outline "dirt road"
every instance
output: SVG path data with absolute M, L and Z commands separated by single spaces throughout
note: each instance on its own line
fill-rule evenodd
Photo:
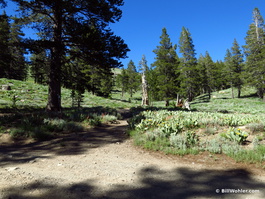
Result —
M 13 143 L 7 135 L 2 135 L 0 144 L 0 199 L 87 199 L 105 199 L 109 198 L 122 199 L 161 199 L 216 198 L 254 198 L 265 198 L 265 170 L 256 169 L 254 165 L 250 166 L 236 163 L 232 160 L 219 155 L 215 160 L 204 155 L 179 157 L 175 156 L 169 156 L 156 152 L 150 152 L 134 146 L 131 140 L 124 133 L 127 125 L 126 121 L 120 121 L 120 124 L 113 124 L 74 134 L 66 134 L 54 140 L 42 142 Z M 220 193 L 227 192 L 256 192 L 254 193 Z

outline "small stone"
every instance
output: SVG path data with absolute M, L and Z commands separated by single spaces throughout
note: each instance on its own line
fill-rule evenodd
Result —
M 5 170 L 10 171 L 14 171 L 20 168 L 18 167 L 10 167 Z
M 11 86 L 7 85 L 2 85 L 2 90 L 7 90 L 5 91 L 11 90 Z

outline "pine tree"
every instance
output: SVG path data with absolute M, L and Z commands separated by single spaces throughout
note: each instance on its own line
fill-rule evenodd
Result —
M 42 34 L 45 39 L 29 42 L 29 48 L 40 45 L 50 50 L 49 82 L 48 83 L 49 87 L 47 109 L 49 111 L 61 111 L 61 87 L 62 69 L 65 60 L 66 54 L 69 54 L 80 57 L 89 65 L 96 67 L 114 68 L 121 65 L 119 58 L 125 58 L 128 50 L 127 46 L 121 38 L 113 34 L 108 25 L 117 21 L 121 18 L 122 12 L 118 7 L 123 5 L 123 0 L 107 0 L 97 1 L 75 0 L 58 0 L 54 1 L 46 0 L 11 0 L 17 3 L 21 12 L 23 20 Z M 79 51 L 70 52 L 74 45 Z
M 166 102 L 166 106 L 170 105 L 169 104 L 169 100 L 172 98 L 176 97 L 179 89 L 178 80 L 177 82 L 178 77 L 178 73 L 177 72 L 179 64 L 179 60 L 176 51 L 177 46 L 172 44 L 168 35 L 167 32 L 166 28 L 162 28 L 162 34 L 160 38 L 160 46 L 156 46 L 158 47 L 153 51 L 156 55 L 155 59 L 156 61 L 151 65 L 155 68 L 157 76 L 157 89 L 158 93 L 157 94 L 159 98 L 165 100 Z
M 248 83 L 253 86 L 256 87 L 259 97 L 264 99 L 263 100 L 265 101 L 265 75 L 264 77 L 265 71 L 264 65 L 265 55 L 265 48 L 264 41 L 265 33 L 264 35 L 265 29 L 264 22 L 263 18 L 260 13 L 258 8 L 253 9 L 253 23 L 251 24 L 250 25 L 249 29 L 245 38 L 246 44 L 244 47 L 244 51 L 246 56 L 246 78 Z
M 228 78 L 228 82 L 230 83 L 231 91 L 231 97 L 234 98 L 234 87 L 233 82 L 234 74 L 232 70 L 233 66 L 233 62 L 232 55 L 231 51 L 228 49 L 227 49 L 225 57 L 225 60 L 226 70 Z
M 198 77 L 197 62 L 196 55 L 194 47 L 192 38 L 190 32 L 184 27 L 183 26 L 179 42 L 180 53 L 182 53 L 182 56 L 180 66 L 180 72 L 181 76 L 180 77 L 181 83 L 181 87 L 182 91 L 189 101 L 192 101 L 194 97 L 198 94 L 198 84 L 199 80 Z
M 229 82 L 228 74 L 226 70 L 227 70 L 227 68 L 224 62 L 219 60 L 215 63 L 215 64 L 218 71 L 219 71 L 218 74 L 219 74 L 218 79 L 219 79 L 218 84 L 216 88 L 218 90 L 222 90 L 226 89 L 230 87 Z
M 128 82 L 129 76 L 125 69 L 123 68 L 122 67 L 121 73 L 117 75 L 116 79 L 117 85 L 117 86 L 121 88 L 121 95 L 123 99 L 124 94 L 128 89 Z
M 229 69 L 230 72 L 232 77 L 231 82 L 231 86 L 235 86 L 238 90 L 238 98 L 240 98 L 241 94 L 241 90 L 243 83 L 242 77 L 243 69 L 243 64 L 244 60 L 243 59 L 243 55 L 241 52 L 240 47 L 236 39 L 235 39 L 233 43 L 233 45 L 231 49 L 231 64 L 229 64 L 230 68 Z
M 131 59 L 130 62 L 129 62 L 126 70 L 128 77 L 128 84 L 127 88 L 131 98 L 132 98 L 133 94 L 137 91 L 139 90 L 140 82 L 140 77 L 138 73 L 137 72 L 136 67 L 133 61 Z
M 208 93 L 208 97 L 210 100 L 211 95 L 211 91 L 212 92 L 218 89 L 222 83 L 221 80 L 221 71 L 222 71 L 218 66 L 212 59 L 208 51 L 206 51 L 205 56 L 201 55 L 200 56 L 198 60 L 198 73 L 200 78 L 200 82 L 199 84 L 201 88 L 203 94 L 206 93 Z
M 31 54 L 30 59 L 30 69 L 31 75 L 34 79 L 35 83 L 44 84 L 46 84 L 48 81 L 48 74 L 49 62 L 50 62 L 49 58 L 45 49 L 44 49 L 40 52 L 36 52 Z
M 5 12 L 1 15 L 0 16 L 0 50 L 1 48 L 0 55 L 0 78 L 6 77 L 4 78 L 10 78 L 10 72 L 11 54 L 9 49 L 10 45 L 9 46 L 10 34 L 10 25 L 9 18 L 6 14 Z
M 26 79 L 28 70 L 24 55 L 26 53 L 24 47 L 22 46 L 21 45 L 23 38 L 24 34 L 21 29 L 22 29 L 21 25 L 19 23 L 17 18 L 13 18 L 13 23 L 11 23 L 10 33 L 9 48 L 11 55 L 10 70 L 9 74 L 9 78 L 20 80 L 24 80 Z

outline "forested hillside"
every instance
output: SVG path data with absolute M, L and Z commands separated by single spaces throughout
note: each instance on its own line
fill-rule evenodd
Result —
M 146 96 L 150 102 L 165 100 L 168 106 L 169 100 L 186 99 L 190 102 L 197 96 L 207 93 L 209 100 L 213 91 L 231 88 L 231 98 L 241 98 L 241 91 L 244 86 L 251 86 L 255 88 L 258 96 L 263 99 L 265 81 L 263 75 L 264 71 L 263 67 L 265 28 L 263 18 L 258 8 L 253 9 L 253 19 L 245 38 L 245 45 L 240 46 L 235 38 L 230 48 L 229 45 L 224 60 L 213 61 L 208 50 L 204 54 L 196 55 L 196 47 L 193 43 L 192 35 L 188 28 L 183 27 L 179 37 L 179 44 L 173 44 L 166 28 L 163 28 L 159 43 L 154 52 L 156 56 L 154 62 L 149 65 L 145 57 L 141 60 L 132 60 L 117 74 L 112 69 L 121 67 L 120 59 L 125 58 L 129 48 L 121 38 L 115 35 L 107 26 L 111 23 L 118 22 L 122 15 L 120 8 L 124 1 L 104 1 L 98 4 L 83 3 L 75 4 L 71 1 L 58 1 L 54 2 L 38 1 L 29 1 L 13 0 L 19 8 L 17 15 L 9 16 L 4 12 L 0 16 L 1 29 L 0 40 L 1 49 L 7 49 L 0 52 L 0 78 L 23 80 L 33 78 L 35 82 L 49 86 L 48 93 L 47 110 L 61 110 L 61 87 L 72 89 L 72 95 L 81 98 L 85 91 L 90 92 L 95 95 L 109 98 L 113 89 L 117 88 L 121 90 L 121 99 L 127 92 L 132 99 L 134 93 L 141 92 L 141 82 L 146 82 Z M 32 27 L 37 33 L 38 37 L 34 39 L 22 32 L 25 26 Z M 98 11 L 92 9 L 98 6 L 102 9 Z M 140 80 L 143 72 L 145 80 Z

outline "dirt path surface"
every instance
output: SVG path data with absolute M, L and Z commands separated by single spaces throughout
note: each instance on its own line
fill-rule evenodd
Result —
M 132 141 L 124 134 L 127 124 L 123 119 L 119 124 L 111 124 L 75 134 L 66 134 L 54 140 L 42 142 L 14 143 L 10 144 L 11 140 L 4 134 L 0 139 L 0 199 L 86 199 L 105 199 L 109 198 L 122 199 L 154 199 L 222 198 L 254 198 L 265 198 L 265 170 L 258 169 L 253 165 L 239 164 L 230 159 L 223 156 L 216 156 L 215 160 L 211 157 L 202 154 L 194 157 L 188 156 L 181 158 L 177 156 L 167 156 L 161 153 L 147 151 L 133 145 Z M 255 193 L 227 194 L 221 193 L 222 189 L 238 191 L 254 191 Z

